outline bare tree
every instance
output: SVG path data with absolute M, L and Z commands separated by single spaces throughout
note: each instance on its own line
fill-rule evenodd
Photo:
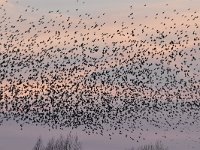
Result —
M 41 137 L 39 137 L 36 142 L 35 146 L 34 146 L 33 150 L 44 150 L 43 142 L 42 141 Z
M 56 141 L 54 145 L 56 150 L 64 150 L 64 140 L 63 136 L 60 136 Z
M 49 140 L 45 149 L 46 150 L 53 150 L 54 149 L 54 145 L 55 141 L 53 137 L 52 139 Z
M 133 147 L 130 149 L 128 150 L 168 150 L 168 149 L 166 146 L 165 148 L 161 141 L 159 141 L 154 144 L 150 144 L 141 146 L 136 149 Z
M 50 139 L 47 144 L 45 148 L 42 144 L 42 141 L 39 137 L 35 145 L 33 150 L 81 150 L 81 143 L 79 141 L 77 136 L 72 136 L 70 133 L 65 139 L 62 135 L 57 139 L 55 140 L 54 138 Z

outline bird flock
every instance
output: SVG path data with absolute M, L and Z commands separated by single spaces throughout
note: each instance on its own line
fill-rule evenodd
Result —
M 130 6 L 126 21 L 114 20 L 110 19 L 106 23 L 106 11 L 100 14 L 84 13 L 80 13 L 78 8 L 64 12 L 60 10 L 51 10 L 47 12 L 42 11 L 29 5 L 23 10 L 18 11 L 14 18 L 10 13 L 8 9 L 9 1 L 4 1 L 0 7 L 0 123 L 10 120 L 14 120 L 22 127 L 26 124 L 42 125 L 57 129 L 63 129 L 68 127 L 75 128 L 80 128 L 89 134 L 98 134 L 102 135 L 109 133 L 110 137 L 117 132 L 124 135 L 126 137 L 136 141 L 145 140 L 145 138 L 141 138 L 142 132 L 155 128 L 169 130 L 176 130 L 183 132 L 193 126 L 199 129 L 200 121 L 200 27 L 200 13 L 189 8 L 184 12 L 174 9 L 169 8 L 165 11 L 159 11 L 154 14 L 143 15 L 144 22 L 139 22 L 135 16 L 134 5 Z M 141 132 L 137 137 L 132 134 L 136 130 L 141 130 Z M 148 5 L 144 4 L 142 8 L 147 9 Z M 171 6 L 165 3 L 165 7 Z

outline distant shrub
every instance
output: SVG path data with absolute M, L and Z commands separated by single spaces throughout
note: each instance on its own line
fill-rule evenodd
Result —
M 81 143 L 79 141 L 77 136 L 73 136 L 70 134 L 66 137 L 61 136 L 57 139 L 55 139 L 53 138 L 49 140 L 46 146 L 44 146 L 42 141 L 41 137 L 38 138 L 35 145 L 34 144 L 33 150 L 81 150 Z
M 168 147 L 164 147 L 164 146 L 161 141 L 159 141 L 154 144 L 150 144 L 141 146 L 137 148 L 137 149 L 133 147 L 130 149 L 128 150 L 168 150 Z

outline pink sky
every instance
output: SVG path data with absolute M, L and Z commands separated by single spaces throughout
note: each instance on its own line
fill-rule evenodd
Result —
M 189 89 L 199 87 L 199 59 L 200 53 L 199 49 L 200 43 L 198 38 L 200 33 L 200 13 L 199 8 L 200 4 L 200 0 L 170 0 L 166 1 L 154 0 L 145 1 L 117 0 L 79 0 L 78 3 L 74 0 L 37 0 L 9 0 L 6 4 L 4 0 L 0 0 L 0 2 L 6 10 L 0 9 L 0 28 L 0 63 L 15 57 L 14 51 L 20 50 L 24 59 L 30 58 L 38 58 L 43 51 L 49 49 L 49 55 L 45 55 L 43 63 L 46 64 L 50 61 L 50 66 L 45 72 L 40 68 L 35 68 L 42 75 L 51 80 L 53 75 L 59 75 L 63 78 L 55 81 L 53 85 L 58 87 L 65 85 L 68 86 L 57 89 L 67 90 L 71 92 L 89 91 L 95 93 L 94 97 L 105 92 L 114 97 L 119 95 L 123 98 L 138 94 L 140 98 L 146 95 L 149 99 L 156 95 L 159 98 L 165 100 L 170 94 L 177 93 L 185 100 L 200 99 L 199 88 L 195 92 Z M 17 97 L 22 97 L 26 95 L 33 96 L 33 93 L 45 94 L 52 86 L 52 84 L 46 83 L 42 83 L 41 79 L 27 79 L 34 71 L 34 65 L 26 66 L 22 68 L 16 65 L 22 60 L 14 60 L 15 69 L 19 69 L 19 73 L 15 73 L 10 77 L 11 72 L 11 62 L 4 69 L 8 71 L 8 77 L 1 81 L 0 88 L 4 91 L 3 96 L 8 96 L 11 101 L 14 96 L 12 92 L 9 88 L 14 87 L 19 90 Z M 168 89 L 164 84 L 169 76 L 175 72 L 167 74 L 161 75 L 161 70 L 156 70 L 151 74 L 153 82 L 147 85 L 148 78 L 141 75 L 137 78 L 128 74 L 123 74 L 112 72 L 113 68 L 120 70 L 120 66 L 130 70 L 131 64 L 139 67 L 140 59 L 148 58 L 147 64 L 142 67 L 152 70 L 164 60 L 163 69 L 182 70 L 175 77 L 178 81 L 183 79 L 187 82 L 187 86 L 177 84 L 176 86 L 170 85 Z M 111 83 L 106 82 L 102 85 L 101 79 L 93 79 L 90 83 L 87 79 L 91 78 L 92 73 L 101 73 L 104 71 L 108 71 L 112 77 L 111 79 L 117 78 Z M 62 71 L 54 68 L 56 64 L 62 64 L 65 55 L 68 57 L 68 61 L 73 62 L 80 69 L 70 74 L 68 70 L 73 68 L 73 64 L 68 64 Z M 131 83 L 131 80 L 139 80 L 145 82 L 146 89 L 141 90 L 141 86 L 136 86 Z M 28 131 L 12 138 L 15 140 L 27 136 L 32 140 L 35 136 L 27 135 Z M 185 133 L 178 136 L 170 133 L 172 139 L 178 139 L 181 143 Z M 4 129 L 9 130 L 9 126 L 1 128 L 0 140 L 6 136 L 7 132 L 3 132 Z M 172 56 L 172 52 L 181 54 L 175 60 Z M 21 78 L 20 73 L 23 77 L 22 83 L 17 86 L 17 79 Z M 117 148 L 114 145 L 121 139 L 118 137 L 115 142 L 111 143 L 113 149 Z M 88 64 L 83 64 L 83 53 L 87 58 Z M 167 35 L 164 41 L 158 40 L 162 35 Z M 127 85 L 123 82 L 122 77 L 127 77 Z M 105 54 L 101 53 L 103 48 L 109 49 Z M 9 83 L 8 78 L 15 78 L 13 83 Z M 12 50 L 6 59 L 2 56 Z M 118 52 L 112 52 L 114 48 L 119 48 Z M 90 48 L 95 48 L 96 45 L 98 51 L 90 50 Z M 59 51 L 53 51 L 57 49 L 62 49 L 63 54 Z M 18 134 L 16 127 L 11 127 Z M 158 42 L 151 41 L 151 38 L 156 39 Z M 173 40 L 176 44 L 168 44 Z M 195 139 L 198 135 L 190 136 Z M 159 75 L 159 80 L 154 76 Z M 152 62 L 153 66 L 147 66 Z M 133 58 L 134 54 L 139 56 Z M 10 132 L 7 136 L 11 138 Z M 19 34 L 17 34 L 16 30 L 19 30 Z M 80 47 L 81 43 L 85 46 Z M 92 87 L 94 81 L 96 84 Z M 5 49 L 9 47 L 9 51 Z M 126 50 L 122 49 L 126 46 Z M 32 49 L 27 49 L 27 46 Z

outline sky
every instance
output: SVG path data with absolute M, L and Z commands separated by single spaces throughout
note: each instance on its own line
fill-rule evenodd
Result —
M 48 27 L 48 24 L 44 25 L 45 23 L 37 26 L 32 32 L 27 32 L 30 27 L 27 23 L 37 21 L 45 16 L 45 19 L 50 21 L 54 18 L 57 22 L 61 22 L 70 17 L 70 21 L 74 23 L 71 28 L 68 29 L 68 33 L 61 32 L 59 39 L 53 41 L 47 45 L 38 43 L 44 41 L 48 41 L 49 37 L 54 38 L 54 33 L 58 30 L 62 31 L 60 26 L 50 27 L 51 32 L 43 34 L 42 32 L 37 33 L 36 43 L 40 45 L 39 49 L 36 44 L 30 47 L 34 50 L 33 54 L 39 52 L 41 48 L 47 47 L 50 48 L 53 46 L 56 48 L 74 48 L 73 43 L 65 43 L 66 39 L 76 39 L 80 45 L 81 44 L 83 35 L 88 34 L 89 39 L 86 44 L 92 47 L 96 46 L 100 49 L 113 44 L 113 42 L 117 42 L 124 41 L 121 46 L 131 43 L 128 40 L 129 36 L 125 32 L 130 33 L 133 28 L 136 35 L 132 40 L 140 41 L 145 40 L 150 41 L 150 35 L 155 33 L 158 30 L 165 33 L 171 32 L 172 34 L 167 37 L 164 44 L 168 44 L 172 40 L 177 40 L 177 37 L 172 33 L 186 31 L 188 33 L 192 33 L 195 28 L 195 23 L 198 24 L 198 19 L 192 21 L 188 21 L 188 17 L 198 10 L 197 1 L 186 0 L 180 1 L 181 0 L 169 1 L 133 1 L 127 0 L 122 2 L 118 0 L 114 2 L 110 0 L 105 2 L 103 1 L 74 1 L 70 0 L 66 1 L 62 0 L 56 1 L 46 1 L 44 0 L 39 2 L 30 0 L 22 1 L 16 1 L 10 0 L 6 5 L 6 11 L 11 16 L 11 20 L 1 24 L 6 27 L 5 29 L 10 27 L 6 24 L 12 24 L 12 21 L 15 22 L 15 26 L 22 32 L 26 32 L 27 33 L 22 36 L 18 35 L 17 34 L 16 39 L 22 40 L 21 48 L 24 48 L 32 42 L 29 38 L 33 37 L 35 33 L 43 28 Z M 102 24 L 102 29 L 100 30 L 95 29 L 93 30 L 82 29 L 85 27 L 81 26 L 76 29 L 73 27 L 81 21 L 88 27 L 93 26 L 96 24 Z M 86 49 L 85 54 L 92 58 L 100 59 L 102 55 L 101 51 L 91 53 Z M 164 66 L 167 67 L 174 68 L 174 64 L 179 64 L 184 61 L 180 56 L 179 58 Z M 113 57 L 108 54 L 106 59 L 109 63 L 104 64 L 104 68 L 110 69 L 109 62 L 114 65 L 117 63 L 112 61 Z M 158 51 L 162 51 L 161 45 L 150 43 L 143 46 L 146 48 L 156 47 Z M 190 69 L 191 75 L 196 77 L 198 71 L 194 68 L 199 64 L 193 61 L 192 69 Z M 22 14 L 24 20 L 25 19 L 24 23 L 16 23 L 14 20 Z M 101 69 L 91 66 L 89 67 L 85 66 L 86 70 L 91 71 L 100 71 Z M 178 79 L 183 78 L 187 80 L 191 79 L 186 77 L 185 78 L 181 71 L 177 76 Z M 76 59 L 82 58 L 80 51 L 76 51 L 77 57 L 71 61 L 76 61 Z M 122 36 L 115 33 L 118 29 L 122 29 L 124 27 Z M 104 42 L 100 39 L 93 42 L 96 37 L 100 37 L 104 33 Z M 188 41 L 187 48 L 194 47 L 193 41 Z M 157 63 L 160 59 L 153 58 L 148 60 L 151 62 Z M 22 70 L 24 76 L 28 76 L 28 71 L 25 69 Z M 8 40 L 4 35 L 0 41 L 5 42 Z M 82 69 L 77 75 L 82 75 L 85 73 Z M 129 53 L 124 53 L 124 58 L 127 59 Z M 101 65 L 106 62 L 102 59 L 102 63 L 100 62 L 97 64 Z M 172 52 L 170 51 L 165 53 L 166 57 Z M 173 29 L 174 24 L 180 28 Z M 178 25 L 183 22 L 188 22 L 184 25 Z M 110 34 L 114 37 L 107 37 L 106 34 Z M 196 37 L 196 35 L 191 35 L 191 39 Z M 18 45 L 17 42 L 12 42 L 13 45 Z M 136 51 L 132 51 L 131 55 L 138 52 Z M 192 27 L 186 29 L 187 24 Z M 80 20 L 80 15 L 85 16 Z M 141 30 L 146 25 L 148 28 Z M 78 32 L 79 34 L 74 35 L 74 32 Z M 86 13 L 90 14 L 90 16 L 84 15 Z M 55 11 L 49 14 L 48 11 Z M 1 49 L 3 49 L 3 44 L 1 44 Z M 121 57 L 118 52 L 117 57 Z M 189 55 L 186 59 L 191 59 Z M 188 37 L 184 37 L 186 42 L 187 38 Z M 154 27 L 154 31 L 150 29 Z M 169 19 L 164 19 L 165 16 Z M 155 54 L 158 57 L 157 51 Z M 11 29 L 8 33 L 13 31 Z M 116 46 L 120 45 L 118 42 Z M 33 11 L 32 9 L 36 10 L 38 11 Z M 143 31 L 145 34 L 141 34 Z M 197 43 L 195 47 L 198 47 Z M 148 36 L 144 35 L 148 34 Z
M 5 72 L 6 77 L 0 81 L 0 87 L 3 92 L 3 98 L 11 102 L 13 98 L 23 98 L 23 96 L 36 96 L 32 93 L 47 94 L 53 88 L 61 86 L 65 83 L 65 88 L 60 88 L 71 93 L 87 92 L 93 93 L 93 97 L 98 99 L 99 95 L 106 93 L 112 98 L 118 96 L 122 99 L 129 98 L 133 95 L 139 95 L 138 98 L 142 98 L 146 97 L 150 99 L 158 98 L 164 101 L 168 96 L 176 100 L 176 95 L 180 96 L 185 101 L 196 100 L 200 99 L 199 90 L 195 88 L 199 86 L 199 60 L 200 53 L 199 49 L 200 43 L 198 38 L 200 33 L 199 26 L 200 19 L 199 14 L 200 0 L 98 0 L 7 0 L 0 0 L 0 4 L 4 5 L 0 10 L 0 63 L 5 65 L 8 60 L 7 67 L 2 67 L 0 71 Z M 24 150 L 21 144 L 27 136 L 27 147 L 32 145 L 34 140 L 40 134 L 34 133 L 35 127 L 29 126 L 22 131 L 12 122 L 7 124 L 0 126 L 0 149 L 9 150 L 18 147 L 19 150 Z M 187 132 L 181 133 L 177 131 L 171 132 L 160 131 L 158 138 L 166 135 L 170 138 L 165 141 L 167 144 L 172 145 L 172 149 L 181 150 L 186 150 L 191 149 L 198 150 L 199 142 L 198 131 L 197 126 L 193 126 Z M 101 140 L 105 145 L 104 150 L 114 150 L 123 148 L 122 143 L 131 144 L 131 141 L 116 135 L 111 142 L 107 142 L 107 138 L 92 135 L 87 137 L 82 131 L 80 136 L 87 150 L 96 148 L 100 150 Z M 142 69 L 152 71 L 150 74 L 151 80 L 140 69 L 136 72 L 137 76 L 134 76 L 129 73 L 124 74 L 124 70 L 131 70 L 131 64 L 135 65 L 135 70 L 140 67 L 141 60 L 149 57 Z M 53 134 L 58 135 L 62 131 L 49 132 L 41 127 L 37 128 L 45 139 Z M 57 75 L 61 78 L 51 83 L 43 82 L 41 78 L 36 78 L 32 75 L 43 76 L 47 79 L 51 80 Z M 103 74 L 105 70 L 112 78 L 101 77 L 94 79 L 93 74 Z M 41 59 L 43 64 L 31 63 L 31 60 Z M 15 141 L 13 145 L 4 144 L 6 139 Z M 61 70 L 55 68 L 56 64 L 59 65 L 66 64 Z M 146 84 L 135 86 L 132 81 L 136 83 L 140 81 Z M 78 69 L 71 73 L 67 74 L 75 65 Z M 13 94 L 12 88 L 18 89 L 17 94 Z M 180 55 L 176 59 L 172 58 L 175 53 Z M 3 107 L 0 111 L 1 114 L 7 108 Z M 122 107 L 122 103 L 116 103 L 116 106 Z M 184 137 L 187 135 L 190 140 L 188 142 Z M 163 62 L 163 67 L 157 67 L 162 62 Z M 48 69 L 44 71 L 43 68 L 48 65 Z M 151 136 L 149 136 L 147 143 L 151 141 Z M 187 118 L 185 113 L 180 117 Z M 167 35 L 162 42 L 161 37 Z M 151 41 L 151 38 L 157 40 L 157 42 Z M 42 53 L 45 53 L 43 61 L 42 59 Z M 175 118 L 172 122 L 179 122 Z M 178 44 L 169 44 L 172 41 Z M 17 53 L 18 48 L 22 54 Z M 124 78 L 128 80 L 124 84 Z M 104 83 L 102 86 L 102 81 L 109 81 Z M 14 69 L 18 72 L 12 70 L 13 63 Z M 150 133 L 143 136 L 148 137 Z M 77 46 L 79 49 L 72 49 Z M 17 60 L 16 55 L 21 59 Z M 21 113 L 23 113 L 23 109 L 20 109 Z M 66 60 L 70 63 L 65 64 Z M 173 85 L 173 81 L 178 81 L 174 84 Z M 12 109 L 11 104 L 8 108 Z M 105 48 L 105 54 L 102 53 Z M 22 66 L 19 65 L 22 60 Z M 167 70 L 173 70 L 167 73 Z M 9 82 L 10 79 L 15 82 Z M 136 89 L 133 92 L 131 88 Z M 181 43 L 177 43 L 180 39 Z M 123 138 L 123 142 L 119 139 Z M 24 84 L 17 84 L 21 82 Z M 173 96 L 174 93 L 178 94 Z

